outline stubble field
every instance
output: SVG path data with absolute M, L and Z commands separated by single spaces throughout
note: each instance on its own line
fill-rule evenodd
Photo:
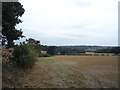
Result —
M 118 56 L 52 56 L 54 57 L 39 58 L 35 66 L 28 72 L 27 72 L 26 76 L 22 77 L 20 80 L 21 85 L 18 87 L 23 87 L 42 88 L 117 88 L 118 86 Z

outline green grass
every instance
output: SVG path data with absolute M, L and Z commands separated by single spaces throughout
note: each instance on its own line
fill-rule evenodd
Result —
M 97 85 L 96 83 L 95 88 L 104 88 L 103 84 L 104 82 L 100 80 L 98 80 Z M 110 88 L 114 88 L 116 87 L 112 84 L 111 84 L 107 87 Z
M 49 63 L 54 63 L 54 61 L 52 59 L 48 58 L 38 58 L 38 62 Z
M 39 62 L 45 65 L 46 66 L 48 71 L 50 72 L 54 72 L 56 75 L 56 77 L 54 78 L 58 79 L 63 80 L 66 85 L 71 88 L 81 88 L 85 87 L 85 83 L 84 83 L 79 79 L 82 78 L 84 77 L 80 75 L 82 74 L 76 74 L 71 71 L 66 67 L 65 68 L 63 64 L 62 66 L 62 64 L 57 62 L 56 64 L 56 61 L 51 59 L 51 58 L 46 57 L 44 58 L 39 58 L 38 62 Z M 47 86 L 50 87 L 54 86 L 54 85 L 52 82 L 48 82 Z M 49 76 L 49 73 L 48 74 Z
M 22 88 L 31 88 L 30 85 L 26 84 L 22 86 L 24 87 Z
M 49 82 L 49 83 L 46 84 L 47 87 L 53 87 L 54 85 L 54 84 Z

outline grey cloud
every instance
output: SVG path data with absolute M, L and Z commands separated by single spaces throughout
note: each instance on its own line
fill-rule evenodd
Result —
M 62 8 L 63 3 L 60 3 L 60 7 L 59 8 L 53 7 L 50 6 L 55 2 L 48 3 L 51 5 L 48 5 L 45 9 L 45 10 L 52 11 L 52 13 L 48 14 L 47 11 L 43 12 L 45 11 L 41 8 L 38 13 L 38 11 L 34 12 L 38 6 L 36 5 L 33 7 L 30 8 L 32 8 L 31 12 L 29 9 L 30 7 L 27 7 L 30 5 L 26 2 L 28 1 L 23 0 L 23 4 L 26 10 L 26 12 L 24 16 L 24 18 L 22 18 L 23 22 L 20 26 L 20 29 L 21 27 L 23 31 L 25 36 L 28 38 L 30 37 L 35 39 L 40 40 L 43 45 L 58 45 L 83 44 L 90 44 L 109 45 L 117 45 L 117 41 L 118 42 L 116 38 L 117 32 L 117 22 L 116 24 L 117 17 L 113 18 L 116 14 L 117 16 L 117 9 L 116 7 L 112 8 L 116 10 L 113 12 L 114 11 L 110 9 L 107 11 L 106 7 L 105 10 L 100 8 L 100 15 L 98 11 L 96 15 L 96 12 L 91 12 L 95 14 L 91 14 L 90 10 L 93 11 L 97 11 L 97 8 L 99 7 L 94 6 L 92 2 L 87 0 L 68 0 L 69 3 L 66 4 L 64 1 L 65 6 L 69 5 L 67 6 L 69 7 Z M 54 10 L 58 10 L 60 12 L 54 12 Z M 42 1 L 41 0 L 37 1 L 42 3 Z M 100 17 L 105 17 L 102 19 L 100 19 Z M 108 16 L 105 14 L 109 13 L 109 15 Z M 44 6 L 45 5 L 41 6 L 44 7 Z M 104 15 L 102 14 L 103 12 L 104 14 Z

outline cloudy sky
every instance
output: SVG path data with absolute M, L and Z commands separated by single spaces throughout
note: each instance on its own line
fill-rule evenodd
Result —
M 120 0 L 19 0 L 23 6 L 25 10 L 25 12 L 21 19 L 22 19 L 23 23 L 20 24 L 16 27 L 22 29 L 26 38 L 33 38 L 37 40 L 40 40 L 41 44 L 46 45 L 58 45 L 56 46 L 63 45 L 111 45 L 109 46 L 114 45 L 114 46 L 118 45 L 118 1 Z

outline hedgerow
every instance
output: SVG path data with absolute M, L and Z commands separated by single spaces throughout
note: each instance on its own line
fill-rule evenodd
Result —
M 30 67 L 34 65 L 36 60 L 37 60 L 38 53 L 37 52 L 33 46 L 26 44 L 21 44 L 14 47 L 14 48 L 12 61 L 16 67 L 25 68 Z

